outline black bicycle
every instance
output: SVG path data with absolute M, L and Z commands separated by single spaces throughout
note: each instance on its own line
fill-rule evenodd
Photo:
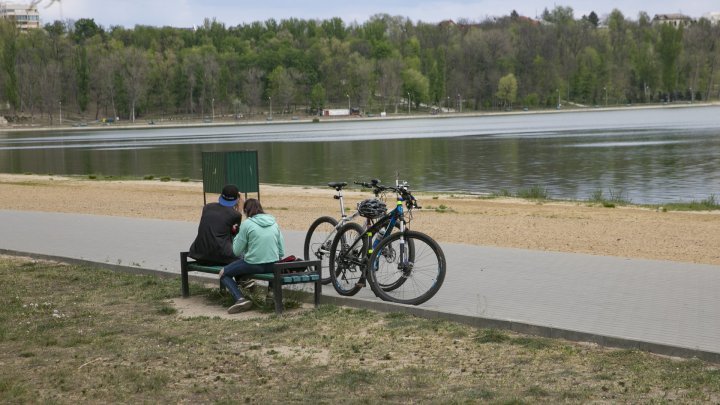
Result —
M 394 192 L 396 196 L 396 205 L 389 213 L 385 203 L 377 198 L 365 200 L 358 204 L 358 214 L 367 219 L 365 227 L 353 222 L 348 222 L 339 229 L 330 247 L 329 268 L 333 286 L 340 295 L 349 296 L 354 295 L 368 283 L 375 295 L 386 301 L 415 305 L 424 303 L 435 295 L 443 283 L 446 270 L 446 263 L 444 254 L 438 243 L 426 234 L 407 229 L 407 225 L 412 218 L 412 210 L 420 208 L 415 197 L 411 194 L 407 183 L 397 181 L 395 186 L 384 186 L 377 182 L 357 184 L 377 190 L 376 195 L 388 192 Z M 399 232 L 392 232 L 397 227 Z

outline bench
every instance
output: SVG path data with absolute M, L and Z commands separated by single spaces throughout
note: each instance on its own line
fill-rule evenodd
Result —
M 247 277 L 257 280 L 272 282 L 273 288 L 276 314 L 283 313 L 282 286 L 286 285 L 308 283 L 314 283 L 314 304 L 316 308 L 319 305 L 321 293 L 321 262 L 318 260 L 310 260 L 308 261 L 299 261 L 276 263 L 273 267 L 273 273 L 261 273 L 248 275 Z M 181 266 L 181 271 L 182 293 L 183 298 L 190 297 L 189 289 L 188 274 L 191 272 L 198 272 L 214 274 L 218 275 L 224 266 L 218 266 L 204 265 L 190 259 L 188 259 L 188 252 L 180 252 Z M 304 267 L 306 271 L 287 273 L 282 272 L 287 269 L 295 269 Z

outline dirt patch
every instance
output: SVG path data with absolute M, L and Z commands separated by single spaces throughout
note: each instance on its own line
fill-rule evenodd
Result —
M 168 303 L 178 311 L 178 317 L 187 319 L 190 318 L 204 317 L 239 320 L 262 319 L 267 319 L 276 313 L 274 312 L 266 312 L 255 309 L 235 314 L 227 314 L 227 308 L 213 303 L 209 303 L 205 297 L 199 296 L 191 296 L 191 297 L 172 300 Z M 299 308 L 285 309 L 284 314 L 298 314 L 312 309 L 313 305 L 305 304 Z

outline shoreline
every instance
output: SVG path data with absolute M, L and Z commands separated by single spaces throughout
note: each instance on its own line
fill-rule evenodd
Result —
M 88 124 L 84 126 L 39 126 L 35 127 L 19 126 L 12 126 L 0 127 L 0 132 L 14 133 L 33 132 L 55 132 L 105 130 L 154 129 L 205 127 L 221 127 L 288 124 L 321 124 L 325 122 L 369 121 L 388 120 L 443 119 L 466 118 L 492 116 L 539 114 L 555 114 L 589 112 L 616 111 L 634 109 L 694 108 L 720 106 L 720 101 L 703 103 L 651 104 L 624 106 L 592 107 L 571 107 L 559 109 L 542 109 L 525 111 L 521 110 L 484 112 L 478 111 L 464 113 L 458 112 L 436 114 L 422 113 L 381 117 L 377 116 L 344 116 L 335 118 L 310 116 L 294 119 L 294 115 L 287 115 L 278 119 L 276 114 L 273 120 L 238 120 L 211 122 L 206 122 L 202 119 L 194 120 L 165 120 L 143 119 L 143 123 L 132 123 L 128 121 L 123 121 L 119 124 Z M 320 122 L 313 122 L 313 118 L 319 118 Z M 154 121 L 153 125 L 147 122 Z
M 720 265 L 720 210 L 701 212 L 667 211 L 636 206 L 619 206 L 611 208 L 587 202 L 537 201 L 512 198 L 479 198 L 475 196 L 417 192 L 422 209 L 413 213 L 411 229 L 424 232 L 440 242 L 621 257 Z M 0 174 L 0 210 L 61 212 L 195 222 L 199 220 L 203 202 L 202 182 L 191 182 L 148 180 L 94 180 L 55 176 Z M 261 184 L 261 201 L 266 211 L 276 217 L 282 229 L 304 232 L 317 217 L 324 216 L 338 217 L 338 201 L 333 199 L 334 190 L 326 188 Z M 371 196 L 370 192 L 351 189 L 344 192 L 346 207 L 353 208 L 356 203 Z M 207 194 L 207 202 L 214 201 L 218 196 Z

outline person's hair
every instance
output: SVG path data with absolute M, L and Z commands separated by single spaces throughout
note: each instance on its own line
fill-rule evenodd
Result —
M 258 200 L 253 198 L 250 198 L 245 201 L 243 208 L 243 210 L 248 218 L 252 217 L 258 214 L 264 214 L 263 208 Z

